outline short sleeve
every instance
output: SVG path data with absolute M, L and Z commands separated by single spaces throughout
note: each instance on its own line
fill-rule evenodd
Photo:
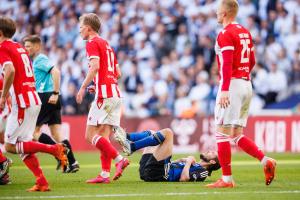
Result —
M 234 50 L 234 40 L 232 36 L 228 31 L 224 30 L 219 34 L 219 35 L 217 39 L 218 44 L 221 50 L 221 52 L 225 51 L 226 50 Z
M 35 69 L 38 69 L 47 73 L 49 73 L 53 67 L 54 65 L 50 63 L 49 58 L 45 56 L 41 56 L 36 59 L 38 60 L 35 60 L 33 64 Z
M 100 59 L 99 54 L 99 52 L 98 47 L 96 42 L 92 41 L 88 41 L 86 45 L 87 58 L 89 59 L 89 60 L 93 58 Z
M 9 63 L 12 64 L 13 64 L 12 60 L 10 56 L 7 52 L 8 51 L 6 51 L 2 48 L 0 48 L 0 66 L 3 67 L 4 67 L 4 65 Z

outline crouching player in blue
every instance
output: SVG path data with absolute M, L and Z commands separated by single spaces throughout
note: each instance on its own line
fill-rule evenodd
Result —
M 167 128 L 156 132 L 152 131 L 142 131 L 144 132 L 126 134 L 124 130 L 119 127 L 115 132 L 115 138 L 123 147 L 124 152 L 129 155 L 137 150 L 145 147 L 142 157 L 139 163 L 139 170 L 140 178 L 145 181 L 167 181 L 174 182 L 181 181 L 179 182 L 194 181 L 204 181 L 207 177 L 211 175 L 212 171 L 218 170 L 220 166 L 219 162 L 216 151 L 210 151 L 200 154 L 200 160 L 197 162 L 193 156 L 189 156 L 186 158 L 182 158 L 178 160 L 171 161 L 173 145 L 173 133 L 171 129 Z

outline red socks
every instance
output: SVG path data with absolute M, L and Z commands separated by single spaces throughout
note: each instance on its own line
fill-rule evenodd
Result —
M 264 154 L 257 146 L 255 143 L 245 136 L 243 135 L 241 136 L 240 136 L 239 140 L 237 140 L 236 144 L 244 151 L 248 154 L 256 158 L 260 161 L 262 160 L 265 155 Z
M 101 155 L 100 157 L 101 161 L 102 171 L 109 172 L 110 172 L 111 166 L 112 157 L 111 159 L 110 157 L 104 154 L 106 153 L 101 151 Z
M 30 154 L 39 152 L 48 153 L 54 155 L 57 149 L 55 148 L 58 148 L 54 145 L 49 145 L 37 142 L 31 141 L 27 142 L 20 142 L 16 143 L 16 150 L 18 154 Z
M 0 163 L 4 162 L 6 159 L 6 158 L 3 154 L 0 148 Z
M 44 175 L 41 168 L 38 160 L 35 154 L 28 154 L 23 161 L 25 164 L 30 170 L 33 173 L 37 180 L 37 183 L 35 184 L 44 185 L 48 185 L 48 183 L 44 176 Z
M 23 161 L 27 167 L 31 170 L 35 177 L 41 177 L 39 176 L 43 175 L 42 168 L 41 170 L 39 162 L 36 156 L 34 155 L 36 154 L 28 154 Z
M 97 135 L 95 135 L 92 140 L 92 144 L 102 152 L 105 152 L 105 155 L 113 159 L 115 159 L 119 154 L 118 152 L 112 144 L 105 138 L 101 136 Z
M 217 143 L 218 147 L 218 157 L 222 170 L 222 174 L 225 176 L 230 176 L 232 174 L 231 171 L 231 149 L 230 142 L 228 141 L 223 141 L 225 142 L 221 142 Z

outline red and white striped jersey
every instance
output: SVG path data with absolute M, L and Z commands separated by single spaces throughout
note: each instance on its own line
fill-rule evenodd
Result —
M 13 106 L 17 105 L 22 108 L 27 108 L 34 105 L 40 105 L 41 101 L 36 91 L 35 86 L 35 82 L 31 63 L 27 53 L 25 49 L 18 43 L 11 40 L 6 40 L 0 44 L 0 64 L 4 69 L 6 64 L 12 64 L 15 69 L 15 75 L 12 87 L 10 88 L 10 92 L 12 99 L 12 104 Z M 4 77 L 5 75 L 5 69 L 4 71 Z
M 99 65 L 100 67 L 97 74 L 94 79 L 96 93 L 95 97 L 99 99 L 115 97 L 121 97 L 121 93 L 119 89 L 117 79 L 118 81 L 118 73 L 117 68 L 118 64 L 115 53 L 106 40 L 98 36 L 97 36 L 87 42 L 86 47 L 87 58 L 90 60 L 94 58 L 99 60 Z
M 255 64 L 254 48 L 253 46 L 252 37 L 249 31 L 239 24 L 234 22 L 228 25 L 218 34 L 216 42 L 215 48 L 218 64 L 220 79 L 220 86 L 222 91 L 228 91 L 230 83 L 231 78 L 239 78 L 243 79 L 250 80 L 250 75 L 251 71 Z

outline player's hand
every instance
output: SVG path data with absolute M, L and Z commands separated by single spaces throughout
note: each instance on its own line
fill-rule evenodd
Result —
M 87 91 L 92 94 L 94 94 L 96 89 L 95 86 L 96 85 L 92 85 L 87 87 Z
M 48 102 L 50 104 L 56 104 L 58 100 L 58 97 L 60 96 L 53 94 L 52 94 L 49 99 Z
M 0 112 L 2 112 L 4 108 L 6 100 L 6 98 L 1 96 L 0 99 Z
M 187 161 L 188 161 L 192 164 L 193 164 L 197 161 L 196 160 L 194 156 L 189 156 L 187 157 Z
M 221 92 L 218 104 L 219 104 L 221 108 L 227 108 L 230 104 L 229 96 L 229 92 L 227 91 L 221 91 Z
M 86 89 L 81 88 L 80 89 L 77 94 L 76 98 L 76 102 L 79 104 L 81 104 L 84 96 L 85 90 Z

